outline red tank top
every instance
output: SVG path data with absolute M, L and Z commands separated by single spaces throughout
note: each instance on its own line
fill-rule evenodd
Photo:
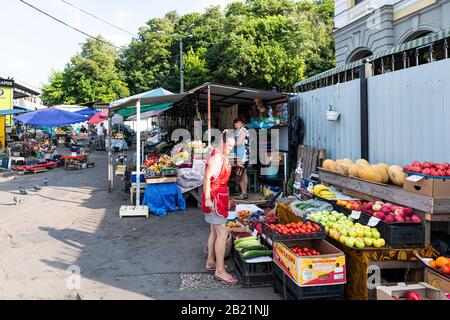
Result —
M 231 174 L 231 165 L 227 162 L 225 157 L 221 154 L 222 160 L 222 165 L 220 173 L 217 178 L 211 177 L 210 182 L 210 197 L 214 205 L 214 208 L 219 215 L 225 218 L 227 218 L 229 214 L 228 207 L 229 209 L 229 199 L 228 186 L 229 178 Z M 205 195 L 203 187 L 202 198 L 202 209 L 205 214 L 208 214 L 212 213 L 212 209 L 205 206 Z M 215 148 L 210 154 L 207 159 L 205 169 L 205 173 L 207 169 L 209 161 L 211 157 L 218 153 Z

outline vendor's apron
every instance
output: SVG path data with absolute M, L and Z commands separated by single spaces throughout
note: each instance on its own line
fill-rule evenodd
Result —
M 225 158 L 222 154 L 222 162 L 223 162 L 220 174 L 217 178 L 211 177 L 210 184 L 210 197 L 214 205 L 214 209 L 217 214 L 225 218 L 228 218 L 229 197 L 228 190 L 228 185 L 229 179 L 231 172 L 231 165 L 227 163 Z M 202 203 L 202 209 L 205 214 L 210 214 L 214 211 L 212 209 L 205 206 L 205 199 L 204 188 L 203 188 L 201 205 Z M 214 149 L 209 156 L 206 163 L 205 172 L 207 171 L 209 159 L 217 153 L 216 149 Z

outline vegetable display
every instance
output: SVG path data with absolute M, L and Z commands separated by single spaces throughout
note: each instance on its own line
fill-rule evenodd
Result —
M 305 248 L 307 247 L 301 248 L 303 247 L 294 246 L 296 247 L 289 248 L 298 256 L 316 256 L 321 254 L 320 252 L 314 249 L 310 248 Z
M 275 230 L 277 234 L 284 235 L 305 234 L 309 234 L 318 232 L 319 231 L 321 227 L 317 223 L 313 223 L 310 221 L 305 222 L 307 223 L 300 222 L 296 223 L 282 224 L 273 224 L 269 225 L 271 229 Z
M 260 257 L 273 257 L 273 251 L 268 249 L 263 245 L 260 242 L 255 236 L 250 236 L 248 237 L 241 238 L 234 241 L 235 249 L 241 253 L 244 259 L 252 259 Z
M 450 177 L 450 165 L 448 162 L 440 163 L 435 163 L 427 161 L 426 161 L 422 163 L 418 161 L 414 161 L 409 165 L 403 167 L 404 171 L 408 171 L 409 172 L 423 174 L 429 176 L 445 176 Z

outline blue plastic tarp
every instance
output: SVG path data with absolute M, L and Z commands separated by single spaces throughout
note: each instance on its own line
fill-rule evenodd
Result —
M 145 191 L 143 200 L 142 204 L 148 206 L 150 212 L 158 216 L 165 216 L 168 212 L 186 211 L 186 203 L 184 198 L 177 184 L 175 183 L 165 183 L 163 184 L 148 184 Z
M 0 110 L 0 116 L 13 115 L 25 113 L 29 112 L 28 110 L 16 109 L 11 109 L 7 110 Z
M 78 114 L 54 108 L 46 109 L 28 113 L 18 116 L 14 117 L 14 121 L 22 123 L 26 125 L 37 126 L 54 127 L 58 127 L 87 121 L 86 117 Z

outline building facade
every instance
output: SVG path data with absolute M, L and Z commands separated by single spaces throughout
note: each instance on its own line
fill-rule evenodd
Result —
M 342 0 L 335 0 L 335 27 L 334 36 L 336 44 L 336 66 L 338 67 L 391 48 L 431 33 L 450 28 L 450 0 Z

